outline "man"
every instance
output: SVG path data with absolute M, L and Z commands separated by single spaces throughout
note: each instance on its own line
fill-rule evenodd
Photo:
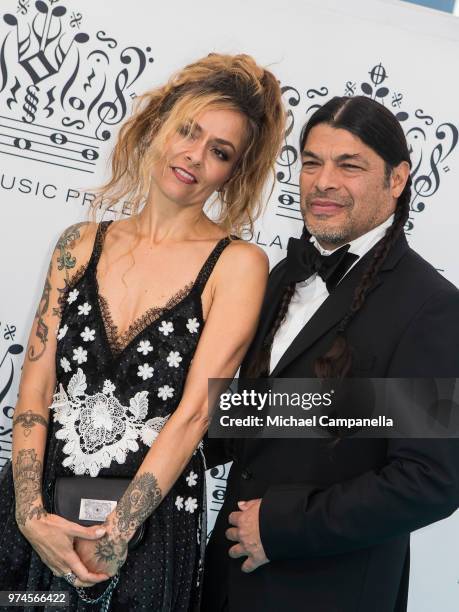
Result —
M 459 291 L 410 248 L 402 231 L 409 214 L 410 190 L 410 160 L 404 133 L 395 117 L 381 105 L 364 97 L 332 99 L 313 115 L 302 132 L 301 208 L 306 228 L 301 239 L 289 241 L 288 254 L 272 271 L 256 337 L 244 361 L 240 376 L 265 376 L 285 378 L 351 376 L 359 378 L 459 377 Z M 225 445 L 230 454 L 219 461 L 233 459 L 224 503 L 208 545 L 202 610 L 206 612 L 304 612 L 399 612 L 407 610 L 410 532 L 452 514 L 459 505 L 459 439 L 370 439 L 345 437 L 332 444 L 326 439 L 239 439 Z M 219 447 L 216 440 L 209 440 L 211 450 Z

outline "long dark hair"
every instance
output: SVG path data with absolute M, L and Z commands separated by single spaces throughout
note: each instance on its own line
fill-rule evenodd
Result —
M 334 97 L 314 113 L 302 129 L 300 139 L 300 151 L 302 151 L 312 128 L 320 124 L 327 124 L 335 128 L 345 129 L 356 136 L 380 156 L 385 161 L 385 178 L 387 185 L 392 169 L 404 161 L 411 165 L 407 143 L 402 127 L 393 114 L 379 103 L 363 96 L 350 97 Z M 375 248 L 373 256 L 363 273 L 348 310 L 338 325 L 335 339 L 330 349 L 316 360 L 313 367 L 318 378 L 330 378 L 345 377 L 349 373 L 352 363 L 352 351 L 346 337 L 346 328 L 363 306 L 369 289 L 372 285 L 393 244 L 402 231 L 409 215 L 411 192 L 411 177 L 409 177 L 405 187 L 398 199 L 393 222 Z M 288 307 L 295 290 L 295 283 L 286 286 L 270 333 L 266 337 L 261 349 L 249 366 L 246 374 L 253 377 L 268 375 L 271 349 L 274 338 L 287 313 Z M 305 227 L 303 235 L 305 240 L 309 240 L 311 236 Z

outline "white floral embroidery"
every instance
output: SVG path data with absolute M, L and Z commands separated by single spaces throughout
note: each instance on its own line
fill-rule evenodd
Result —
M 89 329 L 89 327 L 85 326 L 85 328 L 83 332 L 81 332 L 80 336 L 82 337 L 84 342 L 94 341 L 95 337 L 95 330 L 93 329 Z
M 196 318 L 190 319 L 192 318 L 189 318 L 187 323 L 186 326 L 188 330 L 191 334 L 196 333 L 197 333 L 198 329 L 200 325 Z
M 148 411 L 148 391 L 137 392 L 131 399 L 129 407 L 122 405 L 114 395 L 97 392 L 93 395 L 86 394 L 87 385 L 85 373 L 79 367 L 77 373 L 73 375 L 68 384 L 67 391 L 60 384 L 59 392 L 55 394 L 50 408 L 54 410 L 54 420 L 63 426 L 55 432 L 56 438 L 65 441 L 63 452 L 67 455 L 61 465 L 70 469 L 77 475 L 89 474 L 93 477 L 97 476 L 101 468 L 109 468 L 113 460 L 121 464 L 125 462 L 127 453 L 131 451 L 135 452 L 139 449 L 138 438 L 151 445 L 169 416 L 152 418 L 143 423 Z M 106 380 L 103 386 L 108 388 L 110 382 Z
M 158 397 L 159 397 L 165 401 L 169 398 L 173 397 L 174 393 L 174 388 L 171 387 L 167 385 L 164 385 L 158 389 Z
M 73 359 L 76 360 L 79 365 L 87 361 L 87 350 L 83 349 L 84 348 L 80 345 L 77 349 L 73 349 Z
M 87 302 L 86 301 L 83 305 L 79 305 L 78 308 L 78 315 L 82 315 L 87 316 L 92 308 L 92 306 Z
M 66 334 L 68 330 L 68 326 L 65 324 L 63 327 L 59 328 L 57 335 L 57 340 L 61 340 Z
M 162 321 L 162 322 L 158 329 L 162 333 L 166 336 L 167 336 L 174 331 L 174 327 L 172 322 L 170 322 Z
M 149 352 L 153 351 L 153 348 L 149 340 L 141 340 L 138 347 L 137 346 L 137 351 L 142 353 L 145 357 Z
M 194 513 L 198 506 L 197 500 L 196 498 L 188 497 L 185 501 L 185 510 L 189 512 L 190 513 Z
M 70 304 L 74 302 L 77 298 L 79 294 L 79 290 L 75 289 L 71 291 L 68 296 L 67 301 Z
M 116 390 L 116 386 L 108 379 L 107 379 L 104 381 L 102 393 L 103 392 L 106 395 L 114 394 L 112 393 Z
M 138 367 L 138 371 L 137 375 L 143 379 L 143 380 L 147 380 L 147 379 L 152 377 L 153 375 L 154 368 L 147 363 L 144 364 L 139 366 Z
M 154 442 L 165 423 L 169 417 L 169 414 L 165 417 L 155 417 L 146 421 L 143 429 L 141 432 L 141 438 L 145 445 L 150 446 Z
M 66 357 L 62 357 L 64 358 L 61 358 L 60 363 L 61 366 L 65 373 L 71 371 L 71 365 L 67 358 Z
M 179 367 L 179 363 L 182 361 L 182 357 L 180 355 L 178 351 L 171 351 L 167 357 L 167 361 L 170 367 L 174 367 L 178 368 Z
M 195 486 L 197 482 L 198 476 L 194 471 L 191 471 L 187 477 L 186 476 L 186 480 L 188 484 L 189 487 Z
M 184 498 L 178 495 L 175 501 L 175 505 L 179 511 L 183 509 L 183 504 Z

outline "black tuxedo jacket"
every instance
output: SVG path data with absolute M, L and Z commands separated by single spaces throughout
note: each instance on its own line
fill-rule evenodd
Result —
M 459 439 L 343 439 L 333 446 L 327 439 L 238 439 L 222 444 L 217 440 L 208 440 L 207 450 L 210 463 L 234 460 L 227 483 L 226 497 L 207 548 L 202 611 L 215 612 L 227 609 L 231 612 L 401 612 L 407 609 L 410 532 L 452 514 L 459 505 Z M 395 242 L 361 310 L 347 328 L 347 337 L 355 352 L 352 374 L 357 377 L 459 377 L 459 291 L 408 246 L 404 234 Z M 331 348 L 337 325 L 346 312 L 363 271 L 373 253 L 374 248 L 355 265 L 293 341 L 270 376 L 277 377 L 313 377 L 313 360 Z M 227 551 L 233 545 L 225 537 L 230 512 L 237 510 L 237 500 L 263 499 L 260 510 L 260 535 L 269 563 L 246 575 L 240 569 L 243 559 L 229 559 Z M 271 273 L 258 331 L 242 367 L 242 375 L 271 327 L 282 292 L 283 260 Z

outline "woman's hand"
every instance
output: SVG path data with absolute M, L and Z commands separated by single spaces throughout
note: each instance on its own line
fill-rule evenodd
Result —
M 35 517 L 28 519 L 25 525 L 19 525 L 20 531 L 29 542 L 42 560 L 57 577 L 72 571 L 77 577 L 74 586 L 87 587 L 108 580 L 109 576 L 103 572 L 94 572 L 88 569 L 77 553 L 74 548 L 74 540 L 77 539 L 81 542 L 90 542 L 94 545 L 101 541 L 101 537 L 105 530 L 104 526 L 84 527 L 63 518 L 57 515 L 48 513 L 42 508 L 41 512 L 35 513 Z M 102 528 L 102 534 L 96 533 Z
M 75 550 L 82 561 L 88 569 L 93 572 L 100 572 L 111 576 L 115 575 L 125 562 L 127 557 L 127 548 L 130 537 L 127 538 L 125 532 L 122 536 L 117 526 L 117 523 L 113 516 L 109 515 L 103 526 L 107 533 L 99 540 L 93 541 L 76 538 L 75 543 Z

